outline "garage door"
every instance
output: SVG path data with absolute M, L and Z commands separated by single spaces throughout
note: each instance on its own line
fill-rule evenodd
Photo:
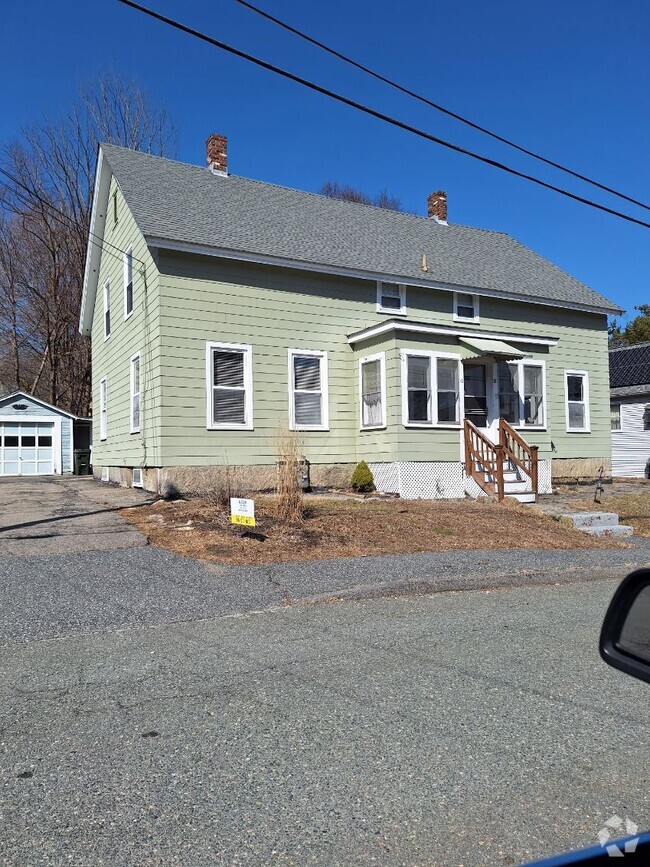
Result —
M 6 422 L 0 424 L 0 475 L 25 475 L 52 474 L 54 470 L 53 436 L 54 430 L 54 423 L 28 423 Z

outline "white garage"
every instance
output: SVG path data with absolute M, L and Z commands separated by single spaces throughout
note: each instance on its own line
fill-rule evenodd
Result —
M 77 440 L 83 440 L 80 447 L 88 448 L 89 422 L 22 392 L 15 392 L 0 399 L 0 476 L 24 476 L 69 473 L 73 472 L 73 453 Z

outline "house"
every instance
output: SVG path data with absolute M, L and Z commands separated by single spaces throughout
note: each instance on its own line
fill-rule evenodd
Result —
M 159 490 L 168 478 L 182 489 L 198 480 L 207 485 L 223 466 L 242 467 L 251 489 L 263 489 L 275 482 L 277 432 L 284 425 L 298 431 L 314 485 L 347 484 L 357 460 L 366 459 L 380 488 L 414 498 L 517 494 L 522 500 L 551 489 L 551 479 L 592 479 L 611 466 L 608 378 L 607 316 L 620 308 L 505 234 L 449 223 L 445 193 L 428 196 L 428 218 L 323 197 L 228 174 L 225 137 L 213 135 L 207 141 L 207 167 L 193 166 L 110 145 L 99 150 L 80 324 L 81 333 L 92 336 L 95 471 L 105 479 Z
M 74 448 L 90 449 L 91 423 L 89 419 L 82 419 L 22 391 L 17 391 L 0 398 L 0 476 L 65 474 L 74 472 Z
M 650 341 L 640 344 L 613 349 L 609 353 L 612 443 L 612 474 L 617 477 L 633 477 L 650 479 Z

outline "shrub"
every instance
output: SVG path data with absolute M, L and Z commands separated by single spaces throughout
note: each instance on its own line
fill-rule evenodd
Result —
M 296 432 L 280 428 L 277 435 L 277 493 L 278 497 L 277 510 L 277 515 L 279 519 L 291 524 L 300 524 L 303 519 L 303 494 L 300 476 L 300 443 Z
M 353 490 L 362 493 L 370 492 L 375 490 L 374 477 L 372 472 L 365 461 L 361 460 L 357 465 L 351 477 L 351 486 Z

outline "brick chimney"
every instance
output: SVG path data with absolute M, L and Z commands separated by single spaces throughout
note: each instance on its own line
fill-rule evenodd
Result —
M 447 194 L 443 191 L 436 191 L 429 195 L 427 201 L 429 219 L 434 219 L 439 223 L 447 226 Z
M 206 141 L 206 159 L 209 169 L 215 174 L 223 176 L 227 176 L 227 137 L 216 134 L 211 134 Z

